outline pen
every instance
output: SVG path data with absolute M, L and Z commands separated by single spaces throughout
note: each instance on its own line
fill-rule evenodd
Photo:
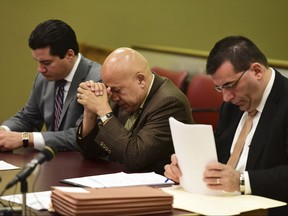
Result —
M 168 178 L 166 178 L 165 183 L 166 183 L 171 179 Z

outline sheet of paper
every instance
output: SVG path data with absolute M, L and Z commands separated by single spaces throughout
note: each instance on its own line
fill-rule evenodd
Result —
M 174 184 L 174 182 L 170 180 L 166 181 L 166 179 L 164 176 L 157 174 L 153 172 L 145 173 L 133 173 L 129 174 L 122 172 L 118 172 L 118 173 L 90 176 L 77 178 L 73 178 L 61 180 L 61 182 L 62 182 L 74 185 L 83 186 L 94 188 L 117 187 L 131 186 L 150 185 L 162 185 L 160 186 L 170 185 Z
M 185 124 L 176 120 L 172 117 L 170 117 L 169 120 L 175 152 L 176 153 L 180 169 L 181 169 L 182 175 L 180 179 L 180 185 L 187 191 L 193 193 L 208 194 L 212 194 L 216 195 L 221 192 L 214 190 L 210 190 L 203 181 L 203 174 L 205 167 L 209 162 L 213 162 L 218 161 L 217 156 L 212 126 L 210 125 L 189 124 Z
M 13 165 L 6 162 L 2 160 L 0 160 L 0 171 L 5 170 L 19 169 L 19 167 Z
M 67 192 L 78 193 L 88 193 L 90 192 L 84 189 L 85 188 L 73 187 L 66 187 L 58 186 L 54 186 L 53 188 L 63 192 Z
M 42 192 L 27 193 L 26 196 L 26 206 L 28 206 L 31 208 L 39 210 L 46 210 L 50 208 L 51 204 L 51 191 L 44 191 Z M 9 195 L 0 197 L 1 199 L 13 202 L 20 204 L 22 204 L 22 194 L 17 194 L 13 195 Z
M 283 206 L 287 203 L 279 201 L 258 196 L 248 195 L 239 195 L 223 194 L 223 196 L 219 196 L 209 195 L 190 193 L 184 190 L 179 186 L 174 186 L 167 188 L 161 188 L 166 192 L 174 196 L 173 204 L 173 208 L 183 209 L 184 210 L 194 212 L 203 215 L 238 215 L 242 212 L 245 212 L 260 209 L 264 209 Z

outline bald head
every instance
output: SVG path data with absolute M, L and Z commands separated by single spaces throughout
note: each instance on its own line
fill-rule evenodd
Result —
M 151 76 L 151 73 L 149 65 L 147 61 L 144 57 L 144 56 L 135 50 L 128 48 L 122 47 L 124 48 L 119 48 L 112 52 L 105 60 L 102 67 L 102 79 L 105 80 L 106 78 L 115 77 L 115 76 L 123 78 L 134 77 L 137 73 L 141 72 L 142 73 L 147 77 Z
M 153 76 L 148 63 L 146 59 L 138 52 L 130 48 L 118 48 L 109 55 L 104 62 L 102 66 L 101 74 L 103 82 L 108 88 L 108 90 L 111 95 L 112 101 L 117 102 L 119 106 L 120 106 L 127 111 L 132 113 L 139 109 L 139 108 L 148 94 L 149 88 L 152 82 Z

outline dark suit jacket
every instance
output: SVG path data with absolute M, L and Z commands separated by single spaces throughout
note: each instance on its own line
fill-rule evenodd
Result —
M 78 140 L 83 156 L 87 158 L 93 158 L 101 156 L 107 156 L 109 160 L 123 163 L 130 171 L 154 171 L 163 174 L 164 169 L 164 165 L 170 162 L 170 156 L 174 151 L 168 118 L 171 116 L 180 121 L 186 123 L 193 123 L 190 107 L 186 97 L 172 82 L 155 74 L 154 82 L 150 92 L 146 100 L 141 113 L 131 132 L 127 131 L 124 126 L 126 119 L 121 117 L 125 115 L 125 112 L 121 111 L 118 106 L 113 107 L 113 112 L 116 117 L 111 118 L 104 126 L 96 127 L 87 137 Z
M 252 194 L 276 199 L 288 202 L 288 79 L 284 77 L 278 72 L 276 71 L 274 83 L 270 94 L 268 97 L 252 140 L 248 156 L 246 170 L 248 171 L 252 190 Z M 236 106 L 230 103 L 224 103 L 221 110 L 219 126 L 215 133 L 215 137 L 219 161 L 223 163 L 227 162 L 230 156 L 230 150 L 234 135 L 243 112 Z M 286 209 L 286 215 L 288 214 L 287 207 Z
M 100 73 L 101 66 L 97 63 L 93 62 L 88 59 L 81 56 L 81 60 L 76 71 L 70 86 L 63 108 L 60 119 L 60 125 L 58 133 L 53 131 L 54 121 L 54 108 L 55 86 L 55 81 L 48 81 L 42 74 L 38 73 L 36 77 L 30 97 L 25 106 L 14 116 L 2 123 L 7 126 L 13 131 L 17 131 L 21 132 L 25 131 L 29 132 L 36 131 L 41 131 L 44 123 L 46 127 L 46 132 L 42 132 L 46 145 L 54 146 L 58 151 L 73 150 L 79 150 L 76 141 L 76 133 L 78 125 L 81 121 L 79 119 L 83 113 L 83 106 L 78 103 L 76 95 L 77 93 L 77 89 L 80 83 L 86 80 L 92 80 L 97 81 L 101 80 Z

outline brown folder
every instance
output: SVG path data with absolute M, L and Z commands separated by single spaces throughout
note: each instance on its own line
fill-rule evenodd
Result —
M 173 198 L 170 194 L 166 193 L 159 188 L 154 188 L 146 186 L 141 186 L 137 187 L 104 188 L 99 189 L 93 188 L 83 188 L 89 193 L 79 193 L 62 191 L 56 188 L 53 189 L 51 194 L 52 205 L 56 212 L 65 215 L 116 215 L 145 215 L 171 212 L 172 208 Z

